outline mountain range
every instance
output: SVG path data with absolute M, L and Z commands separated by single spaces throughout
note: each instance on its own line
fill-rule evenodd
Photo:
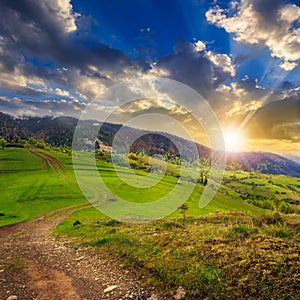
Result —
M 27 117 L 17 118 L 0 112 L 0 135 L 8 141 L 16 141 L 33 137 L 37 139 L 43 139 L 52 146 L 71 146 L 74 132 L 79 119 L 71 117 L 52 117 L 48 116 L 44 117 Z M 250 171 L 252 170 L 267 174 L 278 174 L 287 175 L 300 178 L 300 164 L 293 160 L 276 154 L 264 152 L 245 152 L 239 153 L 235 152 L 227 153 L 227 169 Z M 181 148 L 186 157 L 194 155 L 191 151 L 193 142 L 184 139 L 167 133 L 156 133 L 129 127 L 125 127 L 125 136 L 130 139 L 138 134 L 140 137 L 131 145 L 130 150 L 134 152 L 141 150 L 150 155 L 167 152 L 175 155 L 179 154 L 175 144 Z M 106 149 L 110 147 L 116 134 L 122 126 L 121 124 L 101 123 L 101 127 L 97 139 L 100 145 L 104 145 Z M 196 144 L 200 157 L 206 160 L 210 159 L 211 149 L 201 144 Z M 96 125 L 99 127 L 100 123 L 93 120 L 87 120 L 82 123 L 86 130 Z M 86 149 L 91 148 L 93 141 L 86 141 Z M 124 140 L 125 145 L 127 140 Z

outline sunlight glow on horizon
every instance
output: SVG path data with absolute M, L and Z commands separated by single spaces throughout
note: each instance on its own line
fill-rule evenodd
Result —
M 226 128 L 223 133 L 224 138 L 225 146 L 226 151 L 233 152 L 239 152 L 244 150 L 245 140 L 245 138 L 239 129 L 237 129 L 229 127 L 230 128 Z

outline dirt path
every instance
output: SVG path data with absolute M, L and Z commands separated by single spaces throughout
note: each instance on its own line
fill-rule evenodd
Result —
M 63 164 L 57 159 L 54 157 L 41 152 L 33 148 L 30 148 L 29 151 L 41 158 L 42 158 L 43 167 L 47 170 L 49 165 L 56 173 L 59 173 L 59 170 L 64 168 Z
M 82 248 L 74 249 L 71 241 L 61 238 L 57 240 L 52 233 L 52 229 L 71 213 L 84 207 L 84 205 L 60 209 L 29 222 L 7 227 L 0 228 L 0 299 L 20 299 L 57 300 L 64 299 L 69 300 L 86 299 L 116 299 L 120 300 L 131 299 L 164 299 L 160 297 L 156 297 L 157 293 L 154 289 L 143 284 L 145 280 L 134 270 L 125 270 L 120 261 L 111 259 L 104 255 L 95 254 L 95 248 Z M 11 297 L 15 295 L 17 298 Z

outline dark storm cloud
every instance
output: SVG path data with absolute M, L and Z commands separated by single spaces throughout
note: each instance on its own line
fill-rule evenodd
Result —
M 205 97 L 221 83 L 228 79 L 232 78 L 231 71 L 225 68 L 227 66 L 223 63 L 219 64 L 213 63 L 213 58 L 211 52 L 209 55 L 207 51 L 198 51 L 194 44 L 186 42 L 178 42 L 174 49 L 174 54 L 158 58 L 157 61 L 156 67 L 164 70 L 168 72 L 170 78 L 186 84 L 198 91 Z
M 286 80 L 282 82 L 281 82 L 278 87 L 278 90 L 289 90 L 295 87 L 295 85 L 291 82 Z
M 255 10 L 261 17 L 261 21 L 265 23 L 272 23 L 274 19 L 277 19 L 278 15 L 278 10 L 283 6 L 289 3 L 289 1 L 285 0 L 252 0 L 252 3 Z
M 300 91 L 297 96 L 289 96 L 283 100 L 275 101 L 271 102 L 257 110 L 251 121 L 247 125 L 246 130 L 248 130 L 251 138 L 251 135 L 256 138 L 281 139 L 288 139 L 296 141 L 300 141 L 299 129 L 300 121 L 299 123 L 300 111 Z
M 254 80 L 250 78 L 247 77 L 237 82 L 238 89 L 239 88 L 241 88 L 250 92 L 251 91 L 252 91 L 256 90 L 257 84 L 258 83 Z
M 21 51 L 30 57 L 36 57 L 49 59 L 64 66 L 73 67 L 77 67 L 83 69 L 88 65 L 94 65 L 102 69 L 108 69 L 115 72 L 119 71 L 128 66 L 145 69 L 145 61 L 132 60 L 128 55 L 121 51 L 113 49 L 106 45 L 90 40 L 88 44 L 79 35 L 73 34 L 77 31 L 76 20 L 77 16 L 73 14 L 71 5 L 69 11 L 65 7 L 68 1 L 55 1 L 62 6 L 55 7 L 55 2 L 51 1 L 25 0 L 16 0 L 12 1 L 4 0 L 0 2 L 0 34 L 2 37 L 2 47 L 5 51 L 5 57 L 2 57 L 7 69 L 11 69 L 20 64 L 11 54 L 12 52 L 16 53 Z
M 1 97 L 0 102 L 0 110 L 13 114 L 55 115 L 59 114 L 72 115 L 79 115 L 84 105 L 67 96 L 56 94 L 55 89 L 57 85 L 66 92 L 70 91 L 72 96 L 89 100 L 95 99 L 105 88 L 119 81 L 140 76 L 146 73 L 156 76 L 164 76 L 186 84 L 202 94 L 210 103 L 216 111 L 220 113 L 220 118 L 225 118 L 226 114 L 232 110 L 229 117 L 240 116 L 245 112 L 259 106 L 260 102 L 278 101 L 283 99 L 282 93 L 293 88 L 289 82 L 283 82 L 277 94 L 258 86 L 256 81 L 248 78 L 229 84 L 227 80 L 232 79 L 235 75 L 234 65 L 242 63 L 247 57 L 236 56 L 233 63 L 228 55 L 215 53 L 205 48 L 205 43 L 199 41 L 200 45 L 184 42 L 178 42 L 174 48 L 174 53 L 158 58 L 155 65 L 150 65 L 145 58 L 140 57 L 134 58 L 123 52 L 103 44 L 89 33 L 89 24 L 94 21 L 89 17 L 76 15 L 73 11 L 69 0 L 0 0 L 0 86 L 3 90 L 10 91 L 10 98 Z M 283 124 L 294 124 L 294 117 L 290 121 L 288 113 L 283 113 L 280 120 L 272 115 L 281 114 L 282 105 L 276 107 L 272 104 L 259 109 L 255 117 L 255 122 L 269 134 L 273 136 L 280 135 Z M 256 8 L 251 17 L 263 20 L 260 24 L 271 22 L 268 18 L 277 12 L 283 1 L 266 1 L 252 0 L 253 4 Z M 24 99 L 51 99 L 46 101 L 20 101 L 17 97 Z M 146 44 L 146 51 L 153 44 L 151 39 L 152 33 L 147 33 L 150 37 Z M 287 93 L 285 104 L 290 102 L 292 95 Z M 269 31 L 265 30 L 263 36 L 269 36 Z M 274 120 L 268 126 L 268 118 Z M 297 111 L 295 106 L 290 106 L 292 110 Z M 262 28 L 255 28 L 256 34 Z M 277 40 L 283 40 L 281 34 Z M 148 53 L 149 57 L 154 53 Z M 57 99 L 68 99 L 61 101 Z

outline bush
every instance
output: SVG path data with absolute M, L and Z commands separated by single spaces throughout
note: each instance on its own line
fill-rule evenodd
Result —
M 165 222 L 161 224 L 161 227 L 165 229 L 181 228 L 182 228 L 182 225 L 178 223 L 174 222 Z
M 293 233 L 286 230 L 286 229 L 282 227 L 283 228 L 276 228 L 272 231 L 272 235 L 275 237 L 278 237 L 283 239 L 290 238 L 293 234 Z
M 277 224 L 281 224 L 282 226 L 284 222 L 282 216 L 277 212 L 276 211 L 273 215 L 273 218 L 276 223 Z
M 74 227 L 82 224 L 79 220 L 76 220 L 73 224 Z
M 283 225 L 284 223 L 283 219 L 279 213 L 277 212 L 276 212 L 272 215 L 264 215 L 260 217 L 257 219 L 253 219 L 253 221 L 257 226 L 268 225 Z
M 137 155 L 133 153 L 129 153 L 128 156 L 129 159 L 137 161 L 138 159 Z
M 285 213 L 283 214 L 288 214 L 295 213 L 295 208 L 290 205 L 287 203 L 283 202 L 279 207 L 280 212 Z
M 99 240 L 89 244 L 92 246 L 94 246 L 98 247 L 109 242 L 111 240 L 108 238 L 103 238 Z
M 105 226 L 117 226 L 121 224 L 122 223 L 114 219 L 108 221 L 102 224 Z
M 251 230 L 250 228 L 244 225 L 235 225 L 237 226 L 233 226 L 230 230 L 229 235 L 237 235 L 235 234 L 241 235 L 245 235 L 245 236 L 249 235 L 249 234 Z

